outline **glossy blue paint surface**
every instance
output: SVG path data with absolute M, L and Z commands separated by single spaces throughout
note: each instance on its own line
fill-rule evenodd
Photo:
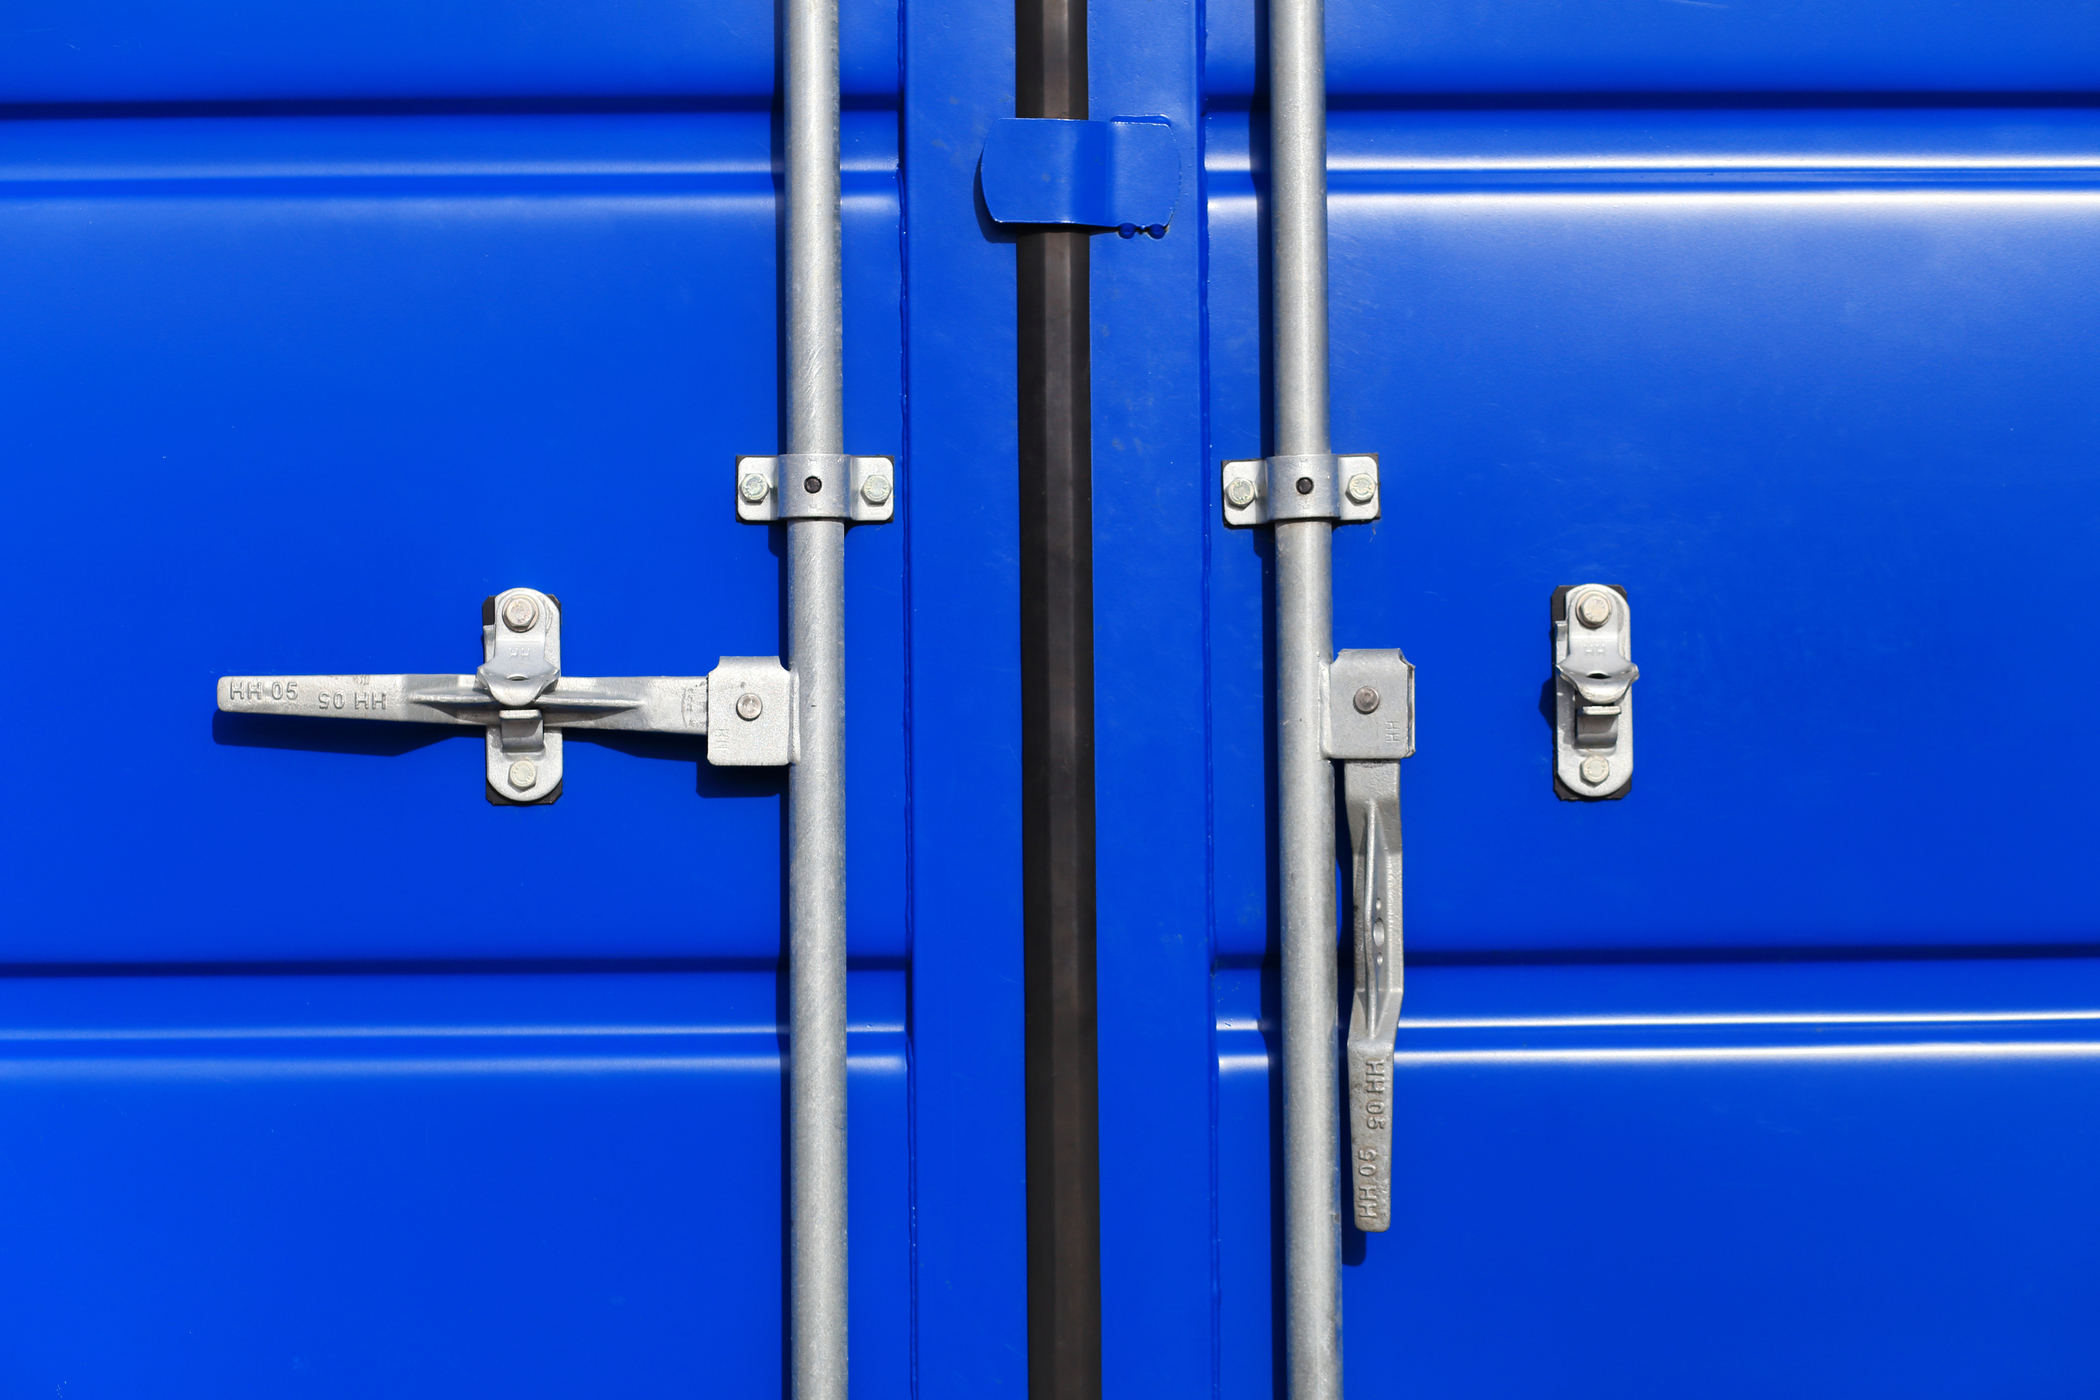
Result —
M 170 5 L 147 0 L 89 0 L 85 3 L 11 8 L 9 41 L 0 54 L 0 89 L 8 103 L 137 103 L 144 102 L 585 100 L 615 98 L 765 107 L 775 88 L 777 29 L 772 6 L 740 0 L 691 7 L 659 1 L 581 7 L 545 0 L 516 4 L 471 0 L 282 6 L 256 0 Z M 866 0 L 840 8 L 841 86 L 848 99 L 893 101 L 900 85 L 898 4 L 893 0 Z
M 779 651 L 779 541 L 723 511 L 721 463 L 777 444 L 773 204 L 765 116 L 221 118 L 19 123 L 5 131 L 5 405 L 16 477 L 0 572 L 20 611 L 19 658 L 43 674 L 128 690 L 132 744 L 35 743 L 24 752 L 4 855 L 15 916 L 0 934 L 0 961 L 580 956 L 777 956 L 781 776 L 710 768 L 700 745 L 669 739 L 573 744 L 561 802 L 521 814 L 483 801 L 478 735 L 215 716 L 218 674 L 473 669 L 482 597 L 521 582 L 565 601 L 564 665 L 574 674 L 705 674 L 720 656 Z M 902 956 L 904 819 L 902 531 L 856 530 L 848 546 L 852 948 L 861 956 Z M 894 125 L 858 116 L 848 208 L 849 433 L 868 451 L 899 452 L 902 434 Z M 523 819 L 550 854 L 534 871 L 532 920 L 477 916 Z M 100 848 L 123 858 L 81 883 L 78 853 Z
M 909 456 L 903 520 L 909 557 L 908 655 L 913 674 L 939 678 L 910 688 L 912 838 L 909 845 L 911 920 L 915 1277 L 915 1394 L 925 1400 L 1026 1395 L 1027 1331 L 1021 927 L 1019 600 L 1014 251 L 976 218 L 976 168 L 991 121 L 1013 114 L 1011 10 L 960 0 L 936 0 L 907 9 L 905 42 L 913 70 L 943 77 L 908 91 L 904 112 Z
M 1404 766 L 1409 978 L 1396 1078 L 1395 1229 L 1343 1240 L 1347 1387 L 1352 1396 L 2075 1395 L 2087 1388 L 2096 1216 L 2087 1197 L 2100 908 L 2083 873 L 2096 832 L 2077 758 L 2098 674 L 2079 637 L 2100 518 L 2100 424 L 2091 393 L 2100 174 L 2089 8 L 2042 4 L 1887 13 L 1881 6 L 1384 6 L 1335 1 L 1328 8 L 1334 447 L 1383 453 L 1385 519 L 1336 533 L 1336 646 L 1403 646 L 1418 666 L 1419 753 Z M 1258 6 L 1095 5 L 1094 99 L 1172 87 L 1176 47 L 1204 37 L 1193 111 L 1205 162 L 1194 276 L 1142 278 L 1115 239 L 1096 241 L 1095 368 L 1103 1110 L 1108 1390 L 1153 1396 L 1282 1395 L 1267 542 L 1217 521 L 1216 462 L 1268 451 Z M 1638 777 L 1623 803 L 1562 804 L 1550 787 L 1548 599 L 1554 586 L 1599 577 L 1630 589 L 1640 667 Z M 1201 782 L 1207 850 L 1191 857 L 1179 813 Z M 1171 698 L 1194 665 L 1207 674 L 1201 721 Z M 1207 1167 L 1214 1236 L 1185 1230 Z M 1184 993 L 1192 969 L 1207 975 L 1202 1014 Z M 1985 698 L 1950 727 L 1948 694 Z
M 2089 115 L 1979 112 L 1852 124 L 1845 113 L 1750 113 L 1687 124 L 1648 113 L 1411 118 L 1350 113 L 1336 119 L 1333 221 L 1335 442 L 1389 454 L 1386 519 L 1336 534 L 1336 645 L 1399 641 L 1419 667 L 1420 754 L 1408 763 L 1409 948 L 1426 953 L 1512 949 L 2086 943 L 2100 907 L 2072 870 L 2100 832 L 2071 751 L 2100 668 L 2075 636 L 2100 521 L 2100 411 L 2080 386 L 2095 372 L 2093 272 L 2100 269 L 2100 131 Z M 1591 806 L 1556 801 L 1540 690 L 1550 673 L 1546 605 L 1554 584 L 1596 578 L 1630 589 L 1640 667 L 1637 800 Z M 1232 752 L 1233 816 L 1220 823 L 1221 948 L 1256 952 L 1266 936 L 1260 782 L 1262 602 L 1257 542 L 1234 535 L 1218 546 L 1219 743 Z M 1259 451 L 1260 330 L 1254 191 L 1222 118 L 1212 143 L 1213 426 L 1222 456 Z M 1951 739 L 1940 702 L 1950 673 L 1990 676 L 1989 694 Z M 1610 897 L 1582 891 L 1593 842 L 1612 850 Z
M 22 740 L 0 841 L 0 1287 L 0 1388 L 38 1394 L 781 1394 L 784 1351 L 782 775 L 708 766 L 703 746 L 669 739 L 570 743 L 562 801 L 528 810 L 486 804 L 475 735 L 214 716 L 212 681 L 227 672 L 472 668 L 483 596 L 522 581 L 559 595 L 572 674 L 704 674 L 720 656 L 781 650 L 781 538 L 733 519 L 731 458 L 778 445 L 773 7 L 285 9 L 228 2 L 182 9 L 114 3 L 22 18 L 0 63 L 0 421 L 6 422 L 0 580 L 12 603 L 11 666 L 86 703 L 42 708 Z M 1011 250 L 977 227 L 971 181 L 983 128 L 1011 111 L 1011 18 L 870 4 L 843 10 L 847 434 L 853 450 L 899 457 L 899 519 L 847 544 L 852 1375 L 856 1396 L 1019 1391 L 1023 1332 Z
M 1557 1012 L 1632 1011 L 1619 1024 L 1587 1027 L 1516 1015 L 1440 968 L 1413 974 L 1396 1075 L 1395 1225 L 1387 1234 L 1345 1240 L 1345 1348 L 1351 1391 L 1376 1395 L 1765 1395 L 1769 1393 L 2074 1396 L 2087 1387 L 2086 1315 L 2100 1281 L 2090 1257 L 2100 1224 L 2084 1190 L 2100 1082 L 2091 967 L 2027 964 L 2022 978 L 1956 963 L 1934 980 L 1875 965 L 1725 972 L 1723 989 L 1697 968 L 1681 981 L 1651 973 L 1643 997 L 1612 996 L 1596 977 L 1506 971 L 1494 983 L 1558 983 Z M 1274 1395 L 1271 1040 L 1258 1026 L 1252 977 L 1226 976 L 1220 994 L 1221 1394 Z M 1890 1001 L 1884 985 L 1940 981 L 1891 1020 L 1860 1021 L 1862 1009 Z M 1719 992 L 1738 1024 L 1671 1025 L 1668 1017 Z M 2026 1003 L 2025 1013 L 1983 1010 L 2001 998 Z M 1780 1020 L 1789 1005 L 1812 1007 L 1806 1023 Z M 1972 1002 L 1963 989 L 1980 980 L 1991 990 Z
M 2078 0 L 2019 0 L 1985 6 L 1946 0 L 1907 4 L 1894 0 L 1847 0 L 1842 5 L 1798 0 L 1752 5 L 1702 0 L 1519 0 L 1515 3 L 1453 0 L 1399 6 L 1379 0 L 1337 0 L 1327 7 L 1329 89 L 1338 100 L 1400 106 L 1425 96 L 1483 97 L 1489 106 L 1520 106 L 1546 95 L 1600 93 L 1641 95 L 1847 93 L 1873 94 L 2090 93 L 2100 72 L 2100 14 Z M 1243 103 L 1267 81 L 1260 77 L 1260 0 L 1216 0 L 1205 5 L 1205 90 L 1215 101 Z
M 1161 239 L 1104 235 L 1091 242 L 1092 317 L 1098 1059 L 1100 1082 L 1103 1384 L 1113 1393 L 1174 1394 L 1211 1368 L 1213 1298 L 1206 1281 L 1217 1228 L 1213 1194 L 1211 1046 L 1187 1030 L 1208 1020 L 1210 816 L 1206 764 L 1205 529 L 1208 470 L 1200 421 L 1203 375 L 1201 192 L 1194 15 L 1183 10 L 1099 7 L 1090 11 L 1090 98 L 1094 113 L 1164 116 L 1180 152 L 1179 216 Z
M 1 1214 L 8 1384 L 20 1392 L 439 1396 L 486 1388 L 548 1396 L 606 1387 L 705 1390 L 733 1376 L 748 1393 L 776 1393 L 781 1383 L 780 1063 L 772 974 L 19 979 L 0 985 L 0 1149 L 10 1204 Z M 906 1084 L 902 977 L 876 973 L 856 980 L 852 1057 L 855 1384 L 872 1394 L 909 1394 Z
M 1161 120 L 1143 121 L 1016 118 L 996 122 L 986 135 L 979 182 L 989 215 L 1000 223 L 1078 225 L 1163 230 L 1172 219 L 1180 186 L 1180 159 L 1185 142 Z

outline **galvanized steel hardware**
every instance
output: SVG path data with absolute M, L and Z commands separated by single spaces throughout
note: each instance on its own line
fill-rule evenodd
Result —
M 1356 1228 L 1366 1232 L 1384 1232 L 1391 1222 L 1392 1059 L 1402 997 L 1402 870 L 1399 762 L 1414 752 L 1414 668 L 1399 650 L 1342 650 L 1328 669 L 1325 746 L 1328 758 L 1344 761 L 1344 801 L 1353 852 L 1354 936 L 1354 991 L 1345 1045 L 1349 1110 L 1349 1149 L 1343 1163 L 1343 1193 Z
M 788 1386 L 795 1400 L 848 1400 L 848 1307 L 844 548 L 850 522 L 891 518 L 896 485 L 892 471 L 860 470 L 845 455 L 840 139 L 839 12 L 837 0 L 779 0 L 783 35 L 783 219 L 784 433 L 769 496 L 754 497 L 752 478 L 767 476 L 763 459 L 740 461 L 734 491 L 740 519 L 784 521 L 788 652 L 796 730 L 787 801 L 788 1201 Z
M 1302 1116 L 1318 1111 L 1307 1099 L 1333 1101 L 1332 997 L 1321 1002 L 1321 987 L 1333 987 L 1333 949 L 1318 930 L 1334 926 L 1318 872 L 1334 865 L 1330 808 L 1311 794 L 1334 789 L 1325 760 L 1342 762 L 1342 792 L 1354 865 L 1354 987 L 1344 1054 L 1348 1068 L 1348 1149 L 1339 1170 L 1352 1225 L 1374 1234 L 1392 1225 L 1392 1043 L 1401 1019 L 1401 761 L 1415 752 L 1415 668 L 1400 651 L 1343 651 L 1317 663 L 1316 707 L 1292 704 L 1309 643 L 1323 653 L 1330 631 L 1329 532 L 1333 526 L 1375 520 L 1381 512 L 1377 454 L 1289 453 L 1223 464 L 1222 501 L 1226 526 L 1276 525 L 1280 560 L 1297 566 L 1278 570 L 1279 702 L 1285 795 L 1303 789 L 1283 810 L 1285 946 L 1285 1113 L 1295 1095 Z M 1301 1275 L 1316 1274 L 1304 1291 L 1287 1281 L 1293 1345 L 1319 1362 L 1294 1394 L 1339 1394 L 1340 1337 L 1327 1276 L 1340 1262 L 1340 1239 L 1291 1245 L 1288 1231 L 1318 1227 L 1313 1208 L 1300 1202 L 1305 1219 L 1289 1204 L 1285 1249 Z M 1333 1220 L 1333 1128 L 1316 1137 L 1286 1125 L 1286 1183 L 1323 1197 Z M 1284 531 L 1320 531 L 1295 543 L 1298 560 L 1289 559 Z M 1296 1023 L 1327 1015 L 1327 1038 Z M 1307 726 L 1320 738 L 1317 750 L 1303 743 Z
M 736 463 L 736 504 L 739 519 L 749 522 L 784 520 L 835 520 L 877 524 L 892 519 L 894 511 L 894 464 L 892 458 L 807 453 L 776 456 L 739 456 Z
M 1630 686 L 1640 675 L 1630 656 L 1630 604 L 1623 590 L 1610 585 L 1582 584 L 1555 589 L 1552 609 L 1555 673 L 1555 790 L 1566 800 L 1616 799 L 1625 796 L 1633 774 L 1633 724 Z
M 1342 1389 L 1341 1308 L 1341 1145 L 1338 1072 L 1333 752 L 1349 713 L 1372 722 L 1389 702 L 1389 684 L 1343 682 L 1346 712 L 1332 693 L 1340 658 L 1332 653 L 1332 537 L 1335 524 L 1378 518 L 1377 459 L 1335 457 L 1330 432 L 1324 1 L 1267 0 L 1269 77 L 1269 250 L 1272 453 L 1263 461 L 1225 464 L 1221 504 L 1227 525 L 1267 524 L 1274 534 L 1279 899 L 1282 953 L 1283 1256 L 1286 1390 L 1290 1400 L 1340 1400 Z M 1364 1014 L 1351 1022 L 1370 1048 L 1351 1070 L 1362 1092 L 1352 1096 L 1353 1152 L 1372 1152 L 1370 1186 L 1371 1214 L 1351 1213 L 1372 1228 L 1389 1219 L 1390 1096 L 1373 1092 L 1388 1080 L 1390 1056 L 1376 1057 L 1377 1039 L 1398 1014 L 1400 956 L 1398 755 L 1412 744 L 1410 718 L 1406 743 L 1368 760 L 1376 771 L 1344 775 L 1353 837 L 1358 851 L 1358 961 L 1370 952 L 1370 970 L 1358 978 Z
M 723 657 L 709 676 L 706 693 L 709 761 L 720 766 L 775 766 L 791 764 L 796 758 L 795 676 L 774 657 Z
M 1323 747 L 1328 758 L 1337 760 L 1398 762 L 1414 753 L 1414 668 L 1398 649 L 1344 649 L 1329 666 Z
M 1171 127 L 1162 120 L 1082 120 L 1043 118 L 1008 118 L 995 121 L 987 134 L 980 169 L 980 184 L 989 216 L 998 223 L 1139 228 L 1163 235 L 1177 205 L 1181 171 L 1179 145 Z
M 473 674 L 388 674 L 225 677 L 218 682 L 218 709 L 230 712 L 475 726 L 486 729 L 486 791 L 498 805 L 540 805 L 558 799 L 563 781 L 562 731 L 575 729 L 636 731 L 707 736 L 710 763 L 739 766 L 789 763 L 795 746 L 792 679 L 775 658 L 724 658 L 707 677 L 564 678 L 560 670 L 561 605 L 549 594 L 517 587 L 483 602 L 484 664 Z M 742 718 L 734 707 L 741 696 L 763 697 L 769 707 Z
M 1224 462 L 1222 471 L 1221 494 L 1225 521 L 1228 526 L 1246 527 L 1284 520 L 1320 520 L 1348 523 L 1376 520 L 1381 514 L 1379 459 L 1377 454 L 1343 455 L 1316 453 Z
M 1349 762 L 1344 765 L 1344 798 L 1353 851 L 1355 985 L 1346 1037 L 1349 1146 L 1343 1169 L 1343 1193 L 1356 1228 L 1366 1232 L 1385 1232 L 1391 1221 L 1393 1058 L 1403 990 L 1401 919 L 1402 876 L 1398 763 Z

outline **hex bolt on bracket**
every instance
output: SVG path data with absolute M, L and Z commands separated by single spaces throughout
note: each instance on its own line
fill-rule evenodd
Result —
M 560 671 L 561 606 L 552 595 L 516 587 L 487 599 L 482 608 L 484 662 L 474 674 L 252 675 L 218 680 L 217 707 L 226 712 L 475 726 L 485 729 L 485 787 L 494 805 L 545 805 L 562 795 L 564 730 L 619 730 L 708 736 L 708 761 L 721 767 L 789 764 L 795 753 L 793 678 L 774 657 L 724 657 L 707 677 L 564 678 Z
M 1617 800 L 1627 796 L 1633 772 L 1633 719 L 1630 686 L 1640 675 L 1630 656 L 1630 603 L 1623 587 L 1592 583 L 1558 587 L 1551 598 L 1555 672 L 1555 791 L 1567 801 Z

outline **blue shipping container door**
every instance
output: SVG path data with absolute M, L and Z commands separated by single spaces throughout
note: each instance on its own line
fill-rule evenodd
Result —
M 781 1393 L 783 1366 L 783 770 L 712 767 L 697 737 L 571 737 L 559 802 L 515 809 L 484 800 L 480 731 L 213 712 L 220 675 L 473 671 L 484 597 L 523 584 L 559 598 L 570 674 L 700 676 L 726 656 L 783 653 L 781 531 L 736 520 L 733 459 L 781 446 L 774 13 L 770 4 L 285 11 L 231 1 L 181 9 L 110 1 L 20 28 L 0 63 L 0 395 L 10 502 L 0 533 L 15 675 L 34 696 L 17 737 L 0 913 L 0 1389 L 27 1395 Z M 1013 648 L 1012 257 L 968 224 L 901 237 L 908 204 L 969 208 L 971 172 L 949 156 L 1010 110 L 1009 19 L 848 4 L 842 43 L 847 428 L 854 451 L 899 459 L 897 521 L 852 532 L 847 548 L 852 1368 L 856 1395 L 1016 1390 L 1021 1310 L 1017 772 Z M 904 76 L 930 65 L 946 85 L 923 94 Z M 940 334 L 910 335 L 907 298 Z
M 1334 533 L 1334 645 L 1403 648 L 1418 668 L 1418 753 L 1403 764 L 1408 984 L 1397 1053 L 1392 1230 L 1343 1238 L 1343 1341 L 1352 1396 L 2080 1395 L 2090 1391 L 2096 1071 L 2092 809 L 2080 754 L 2100 671 L 2082 635 L 2100 523 L 2100 411 L 2096 411 L 2100 32 L 2086 6 L 1477 7 L 1334 0 L 1327 11 L 1334 450 L 1382 453 L 1383 518 Z M 1184 144 L 1182 213 L 1164 239 L 1099 237 L 1094 267 L 1105 1367 L 1112 1387 L 1161 1396 L 1283 1393 L 1272 579 L 1268 538 L 1220 520 L 1219 462 L 1275 452 L 1268 403 L 1266 47 L 1256 1 L 1164 7 L 1110 3 L 1092 10 L 1093 116 L 1168 118 Z M 1560 585 L 1623 584 L 1638 614 L 1639 776 L 1623 801 L 1563 802 L 1554 793 L 1549 599 Z
M 484 598 L 521 584 L 559 598 L 569 674 L 687 676 L 785 650 L 782 532 L 735 519 L 733 459 L 782 450 L 781 133 L 773 4 L 316 9 L 100 2 L 14 25 L 0 68 L 0 416 L 10 492 L 0 548 L 20 702 L 0 875 L 0 1390 L 28 1395 L 782 1393 L 787 1364 L 785 782 L 780 769 L 717 767 L 699 737 L 571 732 L 560 802 L 517 809 L 486 801 L 478 731 L 214 711 L 220 676 L 471 671 Z M 1404 649 L 1418 669 L 1419 752 L 1403 765 L 1408 991 L 1396 1054 L 1392 1230 L 1342 1236 L 1344 1356 L 1356 1396 L 2086 1395 L 2100 1217 L 2089 1204 L 2100 999 L 2080 750 L 2100 664 L 2079 644 L 2100 523 L 2094 274 L 2100 261 L 2100 25 L 2087 5 L 1481 6 L 1334 0 L 1327 15 L 1334 447 L 1381 454 L 1383 516 L 1334 535 L 1334 643 Z M 1219 463 L 1273 452 L 1263 0 L 1101 1 L 1087 10 L 1099 188 L 1051 193 L 1134 222 L 1091 239 L 1092 649 L 1103 1393 L 1245 1397 L 1283 1394 L 1274 575 L 1270 538 L 1221 519 Z M 979 177 L 993 123 L 1016 115 L 1014 14 L 945 0 L 846 3 L 841 18 L 847 450 L 897 459 L 897 515 L 846 542 L 851 1367 L 856 1395 L 973 1398 L 1027 1387 L 1031 1297 L 1023 1013 L 1023 504 L 1016 254 Z M 1601 580 L 1638 609 L 1639 780 L 1622 801 L 1565 801 L 1554 787 L 1552 598 Z

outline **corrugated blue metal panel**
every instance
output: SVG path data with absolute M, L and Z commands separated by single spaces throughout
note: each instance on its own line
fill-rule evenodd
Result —
M 4 857 L 14 914 L 0 934 L 0 960 L 134 960 L 653 955 L 773 959 L 779 946 L 779 774 L 710 768 L 697 742 L 576 743 L 561 803 L 520 815 L 482 801 L 478 735 L 211 714 L 218 674 L 472 669 L 483 596 L 524 581 L 566 603 L 565 663 L 576 674 L 699 674 L 723 656 L 780 650 L 774 545 L 721 506 L 728 462 L 776 444 L 774 224 L 766 117 L 714 116 L 315 118 L 24 123 L 5 132 L 0 396 L 18 466 L 0 573 L 15 602 L 18 664 L 139 696 L 118 741 L 71 721 L 20 755 Z M 866 529 L 848 547 L 853 951 L 865 957 L 904 954 L 903 532 Z M 901 448 L 900 279 L 892 125 L 859 118 L 846 209 L 849 428 L 860 451 Z M 519 838 L 521 815 L 549 852 L 534 868 L 532 919 L 500 918 L 486 893 Z
M 778 381 L 773 7 L 350 11 L 100 6 L 22 27 L 0 68 L 17 119 L 0 131 L 0 397 L 14 510 L 0 526 L 14 665 L 90 699 L 38 717 L 0 844 L 0 1095 L 10 1377 L 32 1387 L 186 1394 L 778 1392 L 783 1364 L 780 775 L 710 767 L 693 743 L 575 743 L 561 803 L 519 812 L 483 802 L 477 741 L 212 716 L 211 679 L 227 670 L 470 665 L 483 595 L 525 581 L 563 598 L 570 671 L 683 674 L 782 646 L 777 533 L 736 524 L 727 494 L 731 456 L 776 445 Z M 848 545 L 849 936 L 852 954 L 852 1367 L 856 1395 L 1017 1391 L 1024 1376 L 1014 578 L 1012 256 L 969 217 L 977 139 L 1010 106 L 1011 18 L 871 4 L 843 12 L 847 429 L 853 451 L 899 455 L 899 518 Z M 934 77 L 899 111 L 903 39 Z M 905 182 L 928 228 L 904 240 Z M 907 354 L 906 281 L 924 310 Z
M 782 1368 L 781 1047 L 772 974 L 44 978 L 0 981 L 0 1166 L 7 1183 L 0 1224 L 8 1386 L 24 1393 L 339 1396 L 568 1395 L 600 1389 L 779 1392 Z M 904 979 L 893 973 L 856 975 L 852 1042 L 853 1354 L 856 1394 L 910 1394 Z
M 1512 114 L 1471 121 L 1340 120 L 1333 208 L 1336 443 L 1387 452 L 1388 518 L 1336 535 L 1336 644 L 1402 639 L 1420 668 L 1421 752 L 1408 763 L 1409 948 L 1422 953 L 1519 948 L 2087 943 L 2095 909 L 2084 883 L 2065 877 L 2100 832 L 2075 767 L 2067 766 L 2100 665 L 2077 646 L 2086 560 L 2100 527 L 2100 414 L 2081 387 L 2095 373 L 2092 287 L 2100 258 L 2100 131 L 2088 114 L 1932 114 L 1911 127 L 1886 113 L 1852 131 L 1842 113 L 1749 113 L 1677 127 L 1671 114 Z M 1641 605 L 1641 800 L 1577 808 L 1553 800 L 1548 773 L 1546 601 L 1557 579 L 1621 581 Z M 1228 536 L 1216 551 L 1221 949 L 1255 953 L 1266 936 L 1261 563 L 1253 540 Z M 1213 416 L 1221 456 L 1260 451 L 1261 329 L 1254 188 L 1229 148 L 1212 175 Z M 1611 897 L 1581 898 L 1595 842 L 1612 851 Z M 1991 696 L 1950 727 L 1947 696 L 1966 689 Z
M 1337 0 L 1328 11 L 1336 449 L 1384 453 L 1385 519 L 1336 532 L 1336 645 L 1405 647 L 1419 669 L 1419 753 L 1405 763 L 1409 984 L 1398 1075 L 1394 1231 L 1344 1240 L 1348 1391 L 1358 1396 L 2080 1393 L 2096 1224 L 2083 1187 L 2095 1082 L 2095 906 L 2080 858 L 2097 833 L 2069 762 L 2100 675 L 2074 645 L 2100 511 L 2091 394 L 2100 138 L 2089 103 L 2041 96 L 2094 86 L 2092 13 L 2071 5 L 1887 14 L 1877 7 L 1369 7 Z M 1171 79 L 1166 37 L 1191 16 L 1204 26 L 1204 225 L 1150 250 L 1097 240 L 1096 370 L 1104 1135 L 1104 1241 L 1111 1394 L 1280 1396 L 1279 1175 L 1267 540 L 1218 522 L 1215 463 L 1270 449 L 1268 428 L 1257 6 L 1095 6 L 1095 116 Z M 1562 804 L 1549 783 L 1547 598 L 1557 583 L 1621 581 L 1640 605 L 1641 777 L 1624 803 Z M 1192 869 L 1170 824 L 1196 719 L 1164 699 L 1194 657 L 1207 667 L 1212 1018 L 1187 1010 Z M 1196 1163 L 1182 1135 L 1214 1111 L 1216 1260 L 1181 1237 Z M 1193 282 L 1127 270 L 1197 232 Z M 1212 1365 L 1165 1366 L 1196 1351 L 1183 1303 L 1210 1296 Z M 1174 545 L 1192 513 L 1208 533 L 1200 559 Z M 1181 327 L 1201 318 L 1204 346 L 1173 359 Z M 1984 701 L 1948 724 L 1964 676 Z M 1198 1046 L 1214 1054 L 1203 1082 L 1179 1068 Z M 1186 372 L 1204 376 L 1200 405 L 1171 390 Z
M 2091 1261 L 2100 1226 L 2085 1189 L 2100 1071 L 2095 971 L 2089 963 L 2024 962 L 1675 968 L 1433 969 L 1412 973 L 1396 1083 L 1394 1229 L 1345 1242 L 1345 1340 L 1351 1393 L 1380 1396 L 1961 1395 L 2076 1396 L 2088 1387 L 2086 1318 L 2100 1279 Z M 1274 1101 L 1256 976 L 1240 972 L 1220 980 L 1221 1395 L 1275 1395 Z M 1671 1013 L 1727 1017 L 1731 1024 L 1671 1024 Z

